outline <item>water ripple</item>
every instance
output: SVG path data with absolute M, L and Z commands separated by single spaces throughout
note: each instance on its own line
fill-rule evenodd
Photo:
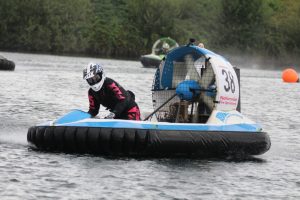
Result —
M 300 150 L 299 146 L 300 136 L 300 106 L 299 102 L 300 84 L 284 84 L 280 78 L 280 71 L 270 71 L 241 69 L 241 87 L 242 113 L 262 124 L 264 130 L 270 134 L 272 142 L 271 150 L 261 156 L 238 159 L 234 158 L 201 160 L 193 159 L 142 159 L 102 157 L 87 155 L 75 155 L 34 151 L 29 148 L 26 137 L 28 127 L 46 121 L 51 120 L 76 108 L 84 110 L 88 109 L 87 91 L 88 87 L 82 79 L 81 71 L 84 65 L 91 61 L 102 63 L 108 76 L 114 78 L 126 88 L 132 90 L 136 95 L 137 101 L 143 112 L 152 112 L 151 90 L 152 82 L 155 69 L 142 68 L 140 62 L 90 58 L 26 54 L 1 52 L 3 56 L 15 61 L 17 69 L 13 72 L 0 71 L 0 161 L 0 193 L 1 199 L 175 199 L 300 199 Z

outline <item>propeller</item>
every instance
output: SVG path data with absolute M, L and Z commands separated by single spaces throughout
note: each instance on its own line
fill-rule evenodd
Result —
M 177 96 L 182 101 L 188 101 L 193 102 L 197 97 L 203 93 L 213 93 L 215 92 L 215 88 L 213 87 L 207 89 L 201 88 L 201 86 L 197 81 L 193 80 L 185 80 L 181 82 L 180 82 L 176 88 L 175 93 L 168 99 L 162 104 L 158 107 L 149 115 L 144 119 L 144 121 L 148 120 L 148 119 L 165 105 Z
M 189 102 L 188 104 L 192 103 L 191 111 L 192 117 L 191 121 L 195 123 L 199 122 L 199 114 L 210 114 L 213 108 L 214 104 L 214 98 L 216 94 L 215 75 L 212 67 L 209 61 L 210 58 L 206 58 L 202 55 L 200 58 L 199 55 L 188 54 L 183 57 L 183 65 L 177 66 L 177 70 L 174 65 L 174 70 L 176 69 L 173 75 L 173 83 L 176 88 L 175 93 L 171 96 L 163 103 L 159 106 L 148 116 L 143 120 L 148 120 L 151 116 L 157 112 L 172 100 L 174 101 L 174 106 L 176 106 L 176 122 L 179 115 L 180 106 L 184 106 L 187 110 L 185 103 Z M 177 96 L 180 101 L 176 100 L 176 101 L 173 100 Z M 182 80 L 178 85 L 178 81 Z M 193 112 L 195 108 L 196 112 Z M 187 120 L 190 121 L 190 119 Z

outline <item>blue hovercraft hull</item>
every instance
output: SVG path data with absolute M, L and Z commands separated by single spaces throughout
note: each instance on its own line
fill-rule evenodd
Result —
M 221 157 L 231 155 L 258 155 L 267 151 L 271 145 L 269 136 L 264 132 L 260 131 L 260 127 L 255 124 L 244 124 L 220 125 L 172 123 L 162 122 L 128 121 L 130 120 L 107 120 L 84 118 L 89 116 L 80 117 L 78 121 L 70 117 L 58 119 L 54 123 L 50 122 L 28 128 L 27 140 L 36 148 L 40 150 L 79 153 L 87 153 L 105 155 L 143 156 L 166 157 L 175 156 L 214 157 Z

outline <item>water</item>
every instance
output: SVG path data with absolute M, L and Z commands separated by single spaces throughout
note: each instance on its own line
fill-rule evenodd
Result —
M 261 124 L 264 130 L 269 133 L 272 143 L 271 149 L 265 154 L 244 160 L 220 159 L 151 159 L 111 158 L 88 155 L 76 155 L 60 153 L 49 153 L 34 151 L 29 148 L 27 141 L 27 129 L 31 126 L 45 121 L 52 120 L 74 109 L 88 110 L 87 91 L 88 87 L 82 79 L 82 69 L 84 65 L 91 61 L 102 63 L 105 67 L 106 74 L 134 92 L 138 103 L 143 113 L 152 112 L 151 99 L 151 88 L 154 69 L 142 68 L 140 62 L 89 58 L 25 54 L 0 52 L 1 55 L 16 62 L 16 69 L 12 72 L 0 71 L 0 199 L 7 199 L 183 199 L 300 199 L 300 91 L 300 84 L 286 84 L 281 81 L 281 71 L 266 71 L 241 68 L 242 106 L 242 112 L 250 118 Z M 105 114 L 104 109 L 101 113 Z

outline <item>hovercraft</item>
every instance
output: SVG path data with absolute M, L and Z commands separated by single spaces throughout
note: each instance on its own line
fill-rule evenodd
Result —
M 15 63 L 12 61 L 7 59 L 0 55 L 0 70 L 6 70 L 13 71 L 15 68 Z
M 156 68 L 158 67 L 165 56 L 166 52 L 171 50 L 179 46 L 177 42 L 171 38 L 169 37 L 165 37 L 157 40 L 153 45 L 151 54 L 143 55 L 141 56 L 140 60 L 143 66 L 149 68 Z
M 221 157 L 233 155 L 257 155 L 262 154 L 269 150 L 271 143 L 268 134 L 262 130 L 261 126 L 243 115 L 239 109 L 240 98 L 239 77 L 234 68 L 225 58 L 204 48 L 199 48 L 191 43 L 187 45 L 176 48 L 169 52 L 155 74 L 152 89 L 152 95 L 154 111 L 142 121 L 138 121 L 111 119 L 99 119 L 93 118 L 86 112 L 79 110 L 74 110 L 58 119 L 40 124 L 29 128 L 27 138 L 32 145 L 39 150 L 82 153 L 89 153 L 102 155 L 171 157 L 175 156 L 194 157 Z

